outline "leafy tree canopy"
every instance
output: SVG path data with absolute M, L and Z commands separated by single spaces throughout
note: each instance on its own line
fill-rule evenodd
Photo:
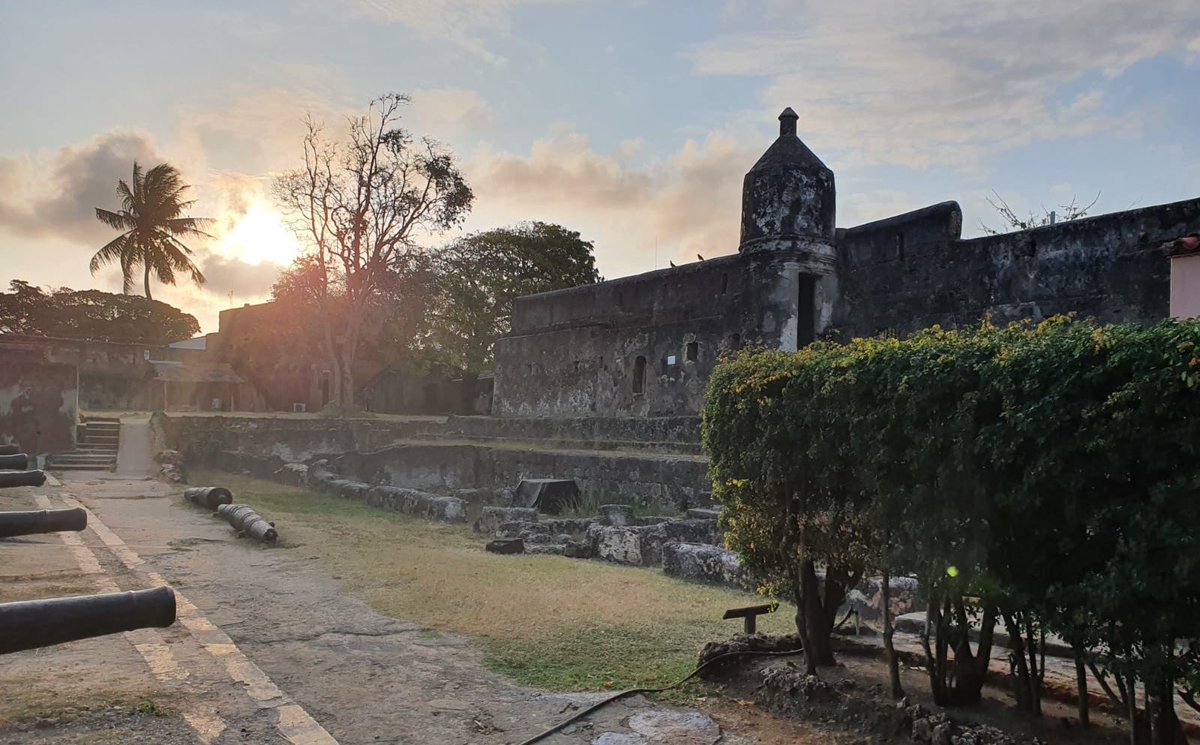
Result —
M 581 238 L 580 233 L 556 224 L 540 222 L 528 222 L 469 235 L 434 253 L 431 258 L 437 296 L 432 335 L 447 365 L 472 374 L 491 368 L 494 339 L 509 331 L 514 302 L 518 297 L 597 282 L 602 280 L 595 266 L 593 243 Z
M 46 290 L 20 280 L 12 280 L 9 293 L 0 293 L 0 332 L 52 337 L 129 343 L 162 344 L 189 338 L 199 333 L 199 325 L 194 317 L 165 303 L 139 296 L 109 293 L 97 290 L 76 291 L 66 287 Z

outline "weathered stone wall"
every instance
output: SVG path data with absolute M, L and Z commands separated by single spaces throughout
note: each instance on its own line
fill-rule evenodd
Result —
M 11 348 L 0 349 L 0 444 L 17 443 L 25 453 L 32 454 L 73 451 L 78 404 L 77 368 L 73 365 L 47 361 L 41 350 L 20 350 Z
M 782 273 L 780 256 L 728 256 L 601 283 L 522 298 L 515 303 L 512 332 L 496 342 L 496 390 L 493 414 L 510 417 L 661 416 L 695 414 L 701 409 L 706 382 L 722 351 L 753 342 L 777 347 L 786 322 L 795 315 L 795 298 L 773 299 L 767 291 Z
M 698 455 L 698 421 L 694 418 L 521 420 L 478 417 L 337 420 L 317 418 L 187 415 L 158 415 L 152 419 L 156 450 L 179 449 L 189 465 L 206 465 L 268 477 L 288 463 L 330 459 L 342 473 L 362 481 L 436 491 L 514 487 L 523 478 L 576 478 L 584 498 L 680 508 L 708 503 L 710 490 L 706 460 Z
M 1169 264 L 1163 244 L 1200 227 L 1200 199 L 1064 222 L 1032 230 L 960 241 L 962 215 L 953 202 L 842 231 L 838 233 L 840 298 L 833 323 L 842 339 L 888 331 L 903 334 L 936 324 L 954 326 L 974 323 L 988 313 L 998 322 L 1071 313 L 1105 322 L 1154 322 L 1167 318 L 1169 307 Z

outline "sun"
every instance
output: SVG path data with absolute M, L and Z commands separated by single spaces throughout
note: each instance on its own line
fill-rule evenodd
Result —
M 261 205 L 254 205 L 219 239 L 218 250 L 227 257 L 238 259 L 247 264 L 256 265 L 266 262 L 287 266 L 300 254 L 300 247 L 294 236 L 284 223 L 281 215 L 268 207 Z

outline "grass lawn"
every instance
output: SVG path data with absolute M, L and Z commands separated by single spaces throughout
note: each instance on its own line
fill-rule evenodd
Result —
M 740 630 L 740 621 L 721 621 L 723 609 L 755 602 L 750 594 L 674 580 L 657 569 L 634 568 L 555 556 L 501 556 L 484 552 L 482 539 L 465 526 L 434 523 L 271 482 L 214 472 L 196 471 L 189 476 L 192 484 L 220 484 L 232 490 L 236 501 L 250 504 L 269 520 L 277 521 L 283 541 L 318 556 L 347 589 L 382 613 L 416 622 L 430 629 L 467 635 L 480 647 L 486 665 L 525 684 L 556 690 L 587 690 L 666 685 L 694 670 L 699 649 L 708 641 L 726 638 Z M 767 634 L 793 632 L 792 611 L 785 606 L 780 613 L 759 618 L 759 629 Z

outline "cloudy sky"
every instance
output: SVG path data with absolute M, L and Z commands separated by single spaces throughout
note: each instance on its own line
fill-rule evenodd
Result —
M 799 135 L 837 173 L 839 225 L 849 226 L 951 198 L 963 204 L 967 233 L 998 221 L 984 198 L 994 190 L 1021 212 L 1052 209 L 1076 196 L 1100 213 L 1200 196 L 1200 9 L 1195 0 L 856 0 L 255 0 L 111 0 L 96 2 L 0 0 L 0 283 L 17 277 L 42 285 L 120 289 L 115 271 L 89 276 L 87 261 L 114 234 L 94 219 L 93 207 L 117 207 L 114 187 L 134 162 L 175 164 L 194 187 L 195 215 L 216 217 L 215 241 L 193 245 L 209 281 L 203 291 L 186 285 L 155 294 L 195 314 L 210 332 L 220 308 L 263 299 L 280 268 L 297 252 L 270 199 L 271 174 L 299 165 L 301 118 L 309 112 L 336 131 L 346 113 L 362 112 L 370 98 L 392 90 L 413 96 L 403 124 L 440 140 L 456 154 L 478 198 L 465 232 L 534 219 L 563 223 L 595 242 L 601 273 L 613 277 L 736 250 L 741 177 L 777 133 L 776 115 L 789 104 L 800 114 Z M 429 238 L 432 246 L 461 233 Z

